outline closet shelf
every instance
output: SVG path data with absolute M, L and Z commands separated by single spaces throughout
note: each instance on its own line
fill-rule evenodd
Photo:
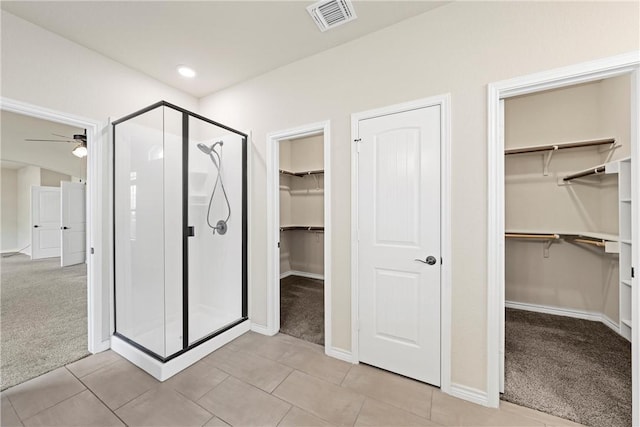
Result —
M 604 248 L 606 253 L 619 253 L 619 236 L 613 234 L 593 232 L 570 232 L 558 231 L 554 232 L 544 231 L 531 231 L 507 230 L 505 233 L 505 238 L 524 239 L 539 240 L 546 241 L 550 245 L 553 241 L 561 239 L 572 242 L 591 245 Z
M 547 230 L 506 230 L 505 235 L 510 234 L 530 235 L 534 236 L 539 235 L 557 235 L 561 238 L 568 237 L 587 238 L 610 241 L 619 241 L 619 236 L 614 234 L 585 231 L 555 231 L 551 232 Z
M 281 226 L 279 231 L 324 231 L 324 226 L 298 226 L 290 225 L 288 226 Z
M 585 147 L 604 145 L 610 145 L 615 143 L 615 138 L 608 138 L 604 139 L 590 140 L 553 144 L 536 146 L 531 146 L 509 149 L 505 149 L 505 155 L 520 154 L 532 153 L 549 151 L 553 151 L 565 149 Z
M 280 174 L 299 177 L 302 177 L 310 175 L 315 175 L 324 174 L 324 170 L 311 170 L 307 171 L 293 172 L 281 169 L 279 170 Z
M 621 283 L 629 287 L 633 286 L 631 285 L 631 281 L 629 280 L 621 280 Z

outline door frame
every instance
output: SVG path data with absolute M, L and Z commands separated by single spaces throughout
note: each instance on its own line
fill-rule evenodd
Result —
M 279 142 L 283 140 L 294 139 L 323 134 L 324 194 L 324 310 L 325 353 L 333 357 L 344 358 L 338 350 L 333 348 L 332 341 L 332 293 L 331 244 L 332 240 L 331 215 L 331 165 L 330 122 L 329 120 L 274 132 L 267 134 L 267 162 L 266 166 L 267 178 L 267 325 L 263 326 L 252 322 L 252 330 L 268 335 L 274 335 L 278 333 L 280 328 L 280 252 L 278 245 L 280 240 L 279 189 L 280 185 L 279 170 Z
M 103 251 L 105 244 L 103 229 L 103 225 L 109 218 L 104 212 L 102 197 L 106 182 L 104 163 L 104 150 L 102 130 L 105 125 L 95 120 L 30 104 L 4 97 L 0 97 L 0 109 L 6 111 L 81 128 L 87 129 L 87 195 L 86 199 L 87 221 L 86 235 L 87 241 L 87 294 L 88 352 L 95 353 L 107 350 L 110 346 L 110 340 L 108 335 L 103 339 L 103 328 L 105 320 L 109 318 L 109 306 L 104 307 L 104 302 L 109 303 L 109 298 L 104 296 L 104 291 L 108 290 L 104 285 L 104 275 L 109 273 L 105 266 L 106 258 Z
M 441 127 L 440 166 L 441 184 L 440 188 L 441 200 L 441 255 L 442 259 L 441 268 L 441 329 L 440 333 L 441 347 L 440 355 L 441 361 L 441 390 L 446 393 L 456 395 L 451 383 L 451 259 L 451 151 L 450 147 L 451 135 L 451 94 L 444 94 L 436 96 L 388 106 L 351 114 L 351 361 L 359 364 L 359 303 L 358 244 L 358 189 L 359 185 L 358 172 L 358 154 L 359 122 L 363 120 L 427 107 L 440 106 L 441 112 Z
M 505 222 L 504 203 L 505 199 L 504 184 L 504 142 L 501 136 L 504 132 L 504 125 L 501 121 L 500 102 L 511 97 L 574 85 L 627 74 L 631 75 L 631 132 L 630 136 L 632 165 L 632 181 L 640 182 L 638 162 L 640 158 L 640 144 L 638 126 L 638 117 L 640 101 L 640 52 L 636 51 L 615 56 L 488 84 L 488 212 L 487 285 L 487 406 L 498 407 L 499 403 L 500 365 L 500 348 L 504 339 L 505 267 L 504 251 L 505 245 L 504 238 Z M 639 360 L 639 333 L 640 323 L 637 315 L 640 304 L 640 293 L 637 292 L 632 302 L 633 317 L 632 338 L 632 360 Z M 633 425 L 640 423 L 638 399 L 640 380 L 637 363 L 632 365 Z M 639 229 L 635 227 L 632 234 L 632 263 L 637 269 L 640 265 L 640 252 L 638 248 Z M 640 223 L 640 211 L 635 202 L 632 207 L 632 222 L 636 224 Z M 636 185 L 631 196 L 635 200 L 639 200 L 639 189 Z M 637 276 L 634 285 L 635 290 L 639 284 Z

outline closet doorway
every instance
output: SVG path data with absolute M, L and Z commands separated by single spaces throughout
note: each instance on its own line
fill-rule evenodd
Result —
M 325 122 L 269 135 L 268 141 L 269 155 L 268 170 L 269 256 L 269 317 L 266 334 L 281 332 L 329 348 L 331 343 L 330 240 L 330 224 L 329 123 Z
M 638 167 L 637 103 L 638 55 L 622 55 L 616 57 L 489 85 L 489 302 L 488 307 L 489 405 L 497 406 L 500 392 L 506 400 L 589 425 L 636 425 L 638 417 L 638 393 L 637 362 L 638 358 L 637 279 L 632 271 L 638 264 L 638 210 Z

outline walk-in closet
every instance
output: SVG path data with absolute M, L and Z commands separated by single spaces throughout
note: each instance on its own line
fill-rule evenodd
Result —
M 598 81 L 510 98 L 505 101 L 505 341 L 504 400 L 535 409 L 591 426 L 631 426 L 631 205 L 630 121 L 630 77 L 626 75 Z
M 280 189 L 279 193 L 280 209 L 280 332 L 300 338 L 324 346 L 324 205 L 323 134 L 297 139 L 279 141 Z

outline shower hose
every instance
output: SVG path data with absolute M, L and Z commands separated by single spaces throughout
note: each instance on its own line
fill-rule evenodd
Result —
M 220 143 L 220 153 L 216 152 L 216 147 L 213 147 L 209 155 L 213 163 L 217 170 L 217 174 L 209 202 L 207 213 L 207 223 L 215 235 L 216 229 L 219 234 L 225 234 L 227 230 L 227 223 L 230 219 L 231 213 L 230 203 L 226 191 L 221 173 L 222 167 L 222 143 Z M 211 209 L 214 197 L 218 186 L 220 186 L 227 206 L 228 214 L 226 219 L 218 221 L 216 225 L 213 225 L 210 220 Z

